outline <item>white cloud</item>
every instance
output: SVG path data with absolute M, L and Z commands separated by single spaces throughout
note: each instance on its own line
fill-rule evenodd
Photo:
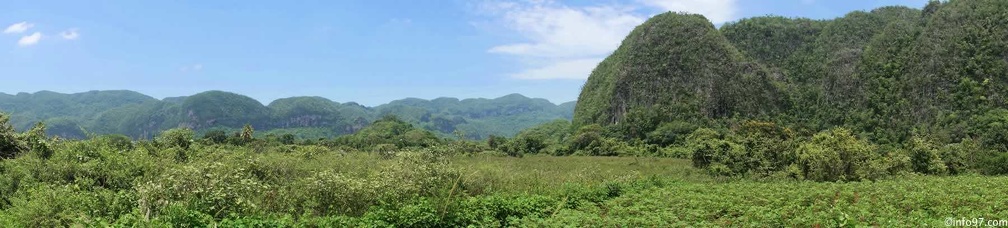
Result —
M 523 79 L 585 79 L 598 62 L 618 46 L 626 34 L 637 25 L 643 22 L 645 18 L 635 13 L 633 7 L 614 5 L 583 7 L 571 7 L 551 1 L 529 1 L 527 2 L 492 2 L 482 6 L 484 11 L 495 13 L 499 19 L 499 23 L 508 29 L 514 31 L 527 41 L 496 46 L 489 49 L 489 53 L 513 56 L 525 62 L 538 63 L 529 65 L 523 72 L 512 74 L 512 77 Z
M 605 54 L 613 50 L 633 27 L 643 22 L 643 18 L 632 14 L 631 9 L 613 6 L 574 8 L 556 4 L 542 3 L 523 6 L 512 7 L 503 17 L 506 26 L 528 39 L 530 42 L 502 45 L 491 48 L 489 52 L 494 53 L 540 57 L 581 57 L 587 55 L 594 55 Z
M 19 22 L 21 23 L 16 23 L 9 26 L 2 32 L 6 34 L 10 34 L 23 33 L 35 25 L 27 22 Z
M 737 7 L 736 0 L 642 0 L 647 5 L 660 8 L 664 10 L 676 12 L 686 12 L 699 14 L 703 15 L 714 24 L 719 24 L 736 19 Z
M 600 58 L 589 58 L 587 59 L 563 60 L 557 61 L 545 66 L 528 69 L 522 72 L 511 75 L 513 78 L 522 79 L 582 79 L 586 78 L 602 59 Z
M 30 46 L 38 43 L 41 38 L 42 38 L 42 34 L 38 32 L 36 32 L 30 35 L 22 36 L 18 41 L 18 45 L 21 46 Z
M 66 30 L 60 33 L 60 35 L 63 39 L 68 40 L 74 40 L 78 38 L 79 38 L 79 34 L 77 31 L 79 30 L 76 28 L 71 28 L 73 29 Z
M 717 24 L 735 19 L 735 0 L 638 0 L 637 5 L 613 5 L 571 6 L 550 0 L 526 0 L 522 1 L 490 1 L 479 5 L 479 11 L 495 18 L 493 26 L 500 26 L 512 31 L 525 41 L 500 45 L 489 48 L 488 53 L 510 56 L 525 63 L 523 71 L 509 75 L 521 79 L 585 79 L 599 62 L 617 48 L 628 33 L 657 11 L 689 12 L 702 14 Z

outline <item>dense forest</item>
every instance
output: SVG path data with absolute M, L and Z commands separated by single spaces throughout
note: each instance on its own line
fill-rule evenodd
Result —
M 482 139 L 491 135 L 510 136 L 525 128 L 557 119 L 572 119 L 574 102 L 556 105 L 544 99 L 534 99 L 517 94 L 513 94 L 494 99 L 471 99 L 441 98 L 430 100 L 411 98 L 398 100 L 374 107 L 366 107 L 352 102 L 340 103 L 319 97 L 295 97 L 278 99 L 265 106 L 256 100 L 243 95 L 219 91 L 210 91 L 184 97 L 173 97 L 160 100 L 133 91 L 94 91 L 72 94 L 64 94 L 46 91 L 32 93 L 20 93 L 16 95 L 0 94 L 0 111 L 11 114 L 11 124 L 20 130 L 26 130 L 41 120 L 48 125 L 47 133 L 65 138 L 82 139 L 89 134 L 120 134 L 139 139 L 150 139 L 163 130 L 179 127 L 186 127 L 204 133 L 214 130 L 233 132 L 249 124 L 266 134 L 284 135 L 290 134 L 303 138 L 327 138 L 355 132 L 383 116 L 393 115 L 443 136 L 453 136 L 457 131 L 472 139 Z

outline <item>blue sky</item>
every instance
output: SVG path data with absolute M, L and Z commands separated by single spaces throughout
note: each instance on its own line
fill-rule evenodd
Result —
M 827 1 L 819 0 L 645 0 L 611 1 L 489 0 L 396 1 L 383 0 L 349 1 L 194 1 L 78 1 L 6 0 L 0 10 L 0 92 L 11 94 L 44 90 L 68 93 L 95 90 L 129 89 L 159 98 L 188 95 L 207 90 L 224 90 L 248 95 L 266 104 L 275 99 L 293 96 L 320 96 L 341 102 L 355 101 L 369 106 L 407 97 L 430 98 L 442 97 L 491 98 L 516 93 L 548 99 L 556 103 L 575 100 L 585 79 L 596 63 L 610 53 L 633 27 L 655 14 L 671 10 L 704 14 L 716 24 L 753 16 L 778 15 L 793 17 L 834 18 L 854 10 L 867 10 L 888 5 L 924 6 L 926 0 Z

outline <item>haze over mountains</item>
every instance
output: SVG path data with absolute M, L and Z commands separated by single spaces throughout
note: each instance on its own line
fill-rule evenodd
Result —
M 177 127 L 188 127 L 201 132 L 213 129 L 233 130 L 241 128 L 245 124 L 252 124 L 258 132 L 282 134 L 291 133 L 305 138 L 328 137 L 356 132 L 382 116 L 393 115 L 444 136 L 452 135 L 456 130 L 465 134 L 467 138 L 479 139 L 492 135 L 510 136 L 525 128 L 556 119 L 572 119 L 574 101 L 556 105 L 544 99 L 528 98 L 517 93 L 494 99 L 473 99 L 439 98 L 432 100 L 408 98 L 373 107 L 366 107 L 353 102 L 339 103 L 320 97 L 295 97 L 278 99 L 266 105 L 244 95 L 220 91 L 209 91 L 185 97 L 171 97 L 160 100 L 137 92 L 121 90 L 117 91 L 93 91 L 81 93 L 67 94 L 45 91 L 12 95 L 0 93 L 0 110 L 11 115 L 11 122 L 18 129 L 27 129 L 36 122 L 44 121 L 48 127 L 47 134 L 69 138 L 84 138 L 87 133 L 104 134 L 121 134 L 136 138 L 150 138 L 164 130 Z

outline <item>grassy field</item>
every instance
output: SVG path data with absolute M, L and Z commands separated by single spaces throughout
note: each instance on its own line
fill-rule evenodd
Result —
M 539 226 L 611 227 L 722 226 L 942 226 L 946 218 L 1007 219 L 1008 178 L 984 176 L 901 176 L 872 181 L 846 183 L 816 182 L 776 179 L 715 178 L 691 166 L 688 160 L 662 158 L 526 156 L 519 158 L 482 154 L 446 155 L 434 149 L 403 150 L 395 153 L 345 152 L 321 146 L 295 146 L 247 147 L 194 145 L 189 150 L 143 146 L 121 148 L 88 141 L 60 143 L 51 155 L 26 154 L 0 162 L 0 194 L 3 198 L 0 220 L 6 227 L 92 226 L 259 227 L 350 227 Z
M 627 189 L 598 203 L 579 204 L 573 207 L 560 207 L 546 216 L 521 218 L 517 224 L 553 226 L 628 227 L 651 226 L 663 227 L 672 226 L 797 226 L 818 225 L 826 227 L 851 226 L 915 227 L 920 226 L 943 226 L 947 218 L 971 218 L 1008 219 L 1008 195 L 1002 192 L 1008 188 L 1008 178 L 970 175 L 945 177 L 910 175 L 875 181 L 840 183 L 782 180 L 713 179 L 691 167 L 688 160 L 651 158 L 592 157 L 544 157 L 517 158 L 483 157 L 456 158 L 459 168 L 485 174 L 484 179 L 495 183 L 502 192 L 528 192 L 559 197 L 570 197 L 560 190 L 571 184 L 598 188 L 607 184 L 628 185 Z

